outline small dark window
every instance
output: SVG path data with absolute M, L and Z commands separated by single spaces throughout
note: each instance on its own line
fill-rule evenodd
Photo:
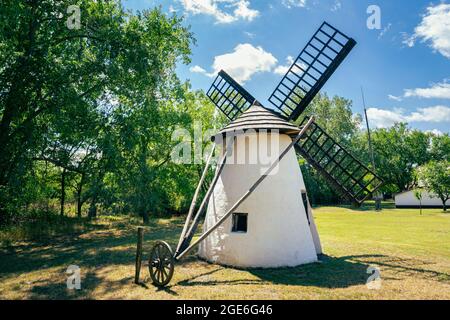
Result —
M 247 232 L 247 220 L 248 214 L 246 213 L 233 213 L 232 218 L 232 232 L 236 232 L 245 233 Z

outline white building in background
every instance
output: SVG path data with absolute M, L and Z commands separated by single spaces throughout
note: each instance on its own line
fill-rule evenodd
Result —
M 395 202 L 396 208 L 420 208 L 420 201 L 416 198 L 414 194 L 414 190 L 409 190 L 411 191 L 406 191 L 395 195 Z M 440 198 L 436 197 L 432 197 L 428 192 L 422 190 L 422 208 L 443 208 L 443 204 Z

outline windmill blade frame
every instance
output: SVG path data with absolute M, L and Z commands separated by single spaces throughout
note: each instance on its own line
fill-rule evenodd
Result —
M 383 180 L 374 172 L 353 156 L 318 125 L 315 121 L 311 126 L 310 130 L 305 134 L 304 139 L 296 145 L 296 151 L 313 167 L 322 174 L 327 181 L 339 191 L 348 200 L 359 206 L 373 194 L 378 189 L 382 186 Z M 305 117 L 300 126 L 303 125 L 309 121 L 309 117 Z
M 317 30 L 303 49 L 282 79 L 269 98 L 269 102 L 277 109 L 289 120 L 295 121 L 302 113 L 347 56 L 356 44 L 355 40 L 347 36 L 326 22 L 323 23 L 318 30 Z
M 229 75 L 225 71 L 221 70 L 209 89 L 206 94 L 219 110 L 231 121 L 237 118 L 242 113 L 249 109 L 255 101 L 256 99 L 238 83 Z

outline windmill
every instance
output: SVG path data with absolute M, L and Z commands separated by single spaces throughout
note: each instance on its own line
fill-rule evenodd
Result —
M 214 149 L 209 157 L 195 194 L 175 252 L 165 241 L 158 241 L 152 249 L 149 261 L 150 275 L 155 285 L 162 286 L 169 284 L 174 271 L 174 264 L 199 244 L 199 256 L 211 262 L 240 267 L 276 267 L 293 266 L 316 261 L 322 250 L 302 175 L 298 162 L 297 155 L 301 156 L 313 167 L 347 200 L 359 206 L 381 186 L 382 180 L 372 171 L 347 151 L 316 123 L 313 118 L 305 117 L 299 127 L 294 124 L 313 99 L 357 43 L 324 21 L 300 53 L 269 98 L 272 108 L 265 108 L 248 92 L 224 71 L 220 71 L 207 94 L 219 110 L 230 120 L 229 124 L 213 137 L 215 144 L 223 147 L 214 175 L 195 214 L 196 203 L 202 186 L 207 184 L 206 179 Z M 251 164 L 227 164 L 237 153 L 253 151 L 256 141 L 264 136 L 278 141 L 278 145 L 273 149 L 274 159 L 269 166 L 258 162 Z M 200 221 L 206 210 L 202 234 L 192 242 Z M 248 132 L 257 136 L 257 140 L 238 139 Z

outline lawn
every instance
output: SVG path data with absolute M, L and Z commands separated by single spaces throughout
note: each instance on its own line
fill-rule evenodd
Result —
M 450 299 L 450 215 L 437 210 L 425 210 L 421 216 L 418 210 L 398 209 L 385 209 L 381 214 L 367 209 L 360 210 L 338 207 L 321 207 L 314 210 L 325 254 L 319 263 L 292 268 L 261 270 L 239 270 L 206 263 L 198 260 L 192 254 L 176 266 L 174 278 L 167 289 L 157 289 L 150 284 L 147 268 L 142 267 L 142 285 L 133 284 L 137 221 L 129 218 L 105 217 L 91 223 L 84 222 L 63 234 L 53 233 L 51 237 L 25 241 L 11 241 L 11 230 L 0 231 L 0 299 L 217 299 Z M 183 223 L 182 218 L 155 219 L 146 227 L 144 249 L 147 256 L 153 240 L 162 239 L 175 246 Z M 81 290 L 70 290 L 66 289 L 67 267 L 74 264 L 80 266 L 82 275 Z M 378 266 L 381 276 L 381 288 L 373 291 L 366 286 L 368 266 Z M 14 230 L 15 234 L 27 238 L 27 232 Z M 267 254 L 277 254 L 268 250 Z

